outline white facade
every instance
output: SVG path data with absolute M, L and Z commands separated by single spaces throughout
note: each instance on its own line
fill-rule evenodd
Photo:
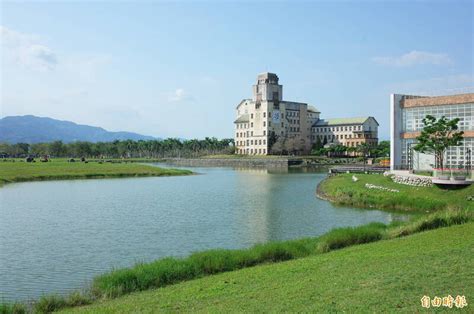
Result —
M 283 86 L 278 84 L 279 79 L 277 75 L 272 73 L 264 73 L 257 76 L 257 83 L 253 87 L 253 94 L 252 99 L 245 99 L 240 102 L 236 109 L 237 118 L 235 121 L 235 142 L 237 154 L 262 155 L 269 154 L 269 147 L 271 139 L 276 139 L 284 145 L 283 149 L 303 153 L 309 152 L 311 145 L 311 125 L 319 119 L 319 112 L 314 108 L 305 103 L 286 101 L 282 100 Z
M 283 100 L 283 86 L 279 84 L 279 77 L 275 74 L 266 72 L 257 76 L 257 83 L 252 87 L 253 93 L 252 98 L 243 100 L 236 106 L 235 134 L 234 138 L 237 154 L 257 155 L 265 155 L 271 153 L 285 152 L 292 154 L 306 154 L 310 152 L 311 148 L 316 141 L 318 137 L 326 139 L 327 143 L 331 143 L 354 147 L 363 143 L 377 143 L 377 133 L 378 123 L 373 117 L 338 119 L 320 120 L 320 111 L 306 103 L 287 101 Z

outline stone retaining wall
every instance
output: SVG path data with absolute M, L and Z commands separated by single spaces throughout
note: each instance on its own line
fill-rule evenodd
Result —
M 427 177 L 408 176 L 398 175 L 393 175 L 392 174 L 391 179 L 396 183 L 413 186 L 421 186 L 428 187 L 433 185 L 432 180 L 431 178 Z
M 210 159 L 202 158 L 189 159 L 181 158 L 170 158 L 165 161 L 175 165 L 179 166 L 218 167 L 283 167 L 287 168 L 291 164 L 291 160 L 284 158 L 208 158 Z

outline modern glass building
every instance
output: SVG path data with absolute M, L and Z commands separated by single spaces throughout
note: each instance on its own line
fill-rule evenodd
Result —
M 413 150 L 414 145 L 423 127 L 423 120 L 427 115 L 431 115 L 437 118 L 444 116 L 449 119 L 457 118 L 461 119 L 458 125 L 460 130 L 464 131 L 464 138 L 463 143 L 459 146 L 449 148 L 445 157 L 445 166 L 449 168 L 465 169 L 470 168 L 473 155 L 474 143 L 474 93 L 432 97 L 394 94 L 390 95 L 391 111 L 391 170 L 397 170 L 401 169 L 410 170 L 431 170 L 436 167 L 435 163 L 435 159 L 433 155 L 418 153 Z

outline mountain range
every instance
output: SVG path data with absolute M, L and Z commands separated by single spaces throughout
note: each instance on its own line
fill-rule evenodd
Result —
M 63 121 L 45 117 L 39 117 L 31 115 L 23 116 L 8 116 L 0 119 L 0 142 L 15 143 L 32 143 L 49 142 L 59 140 L 65 142 L 83 141 L 94 142 L 108 142 L 116 140 L 152 140 L 157 138 L 130 132 L 114 132 L 108 131 L 102 128 L 86 125 L 82 125 L 69 121 Z

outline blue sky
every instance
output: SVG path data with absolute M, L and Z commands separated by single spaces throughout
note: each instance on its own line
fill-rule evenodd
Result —
M 389 93 L 453 93 L 456 89 L 474 86 L 473 51 L 473 1 L 412 1 L 254 2 L 89 2 L 52 2 L 1 3 L 1 116 L 31 114 L 50 117 L 103 127 L 110 130 L 127 130 L 160 137 L 201 138 L 205 136 L 233 137 L 234 108 L 242 98 L 249 98 L 258 73 L 268 71 L 277 73 L 283 86 L 284 99 L 311 103 L 319 109 L 323 118 L 373 115 L 380 122 L 380 139 L 389 138 Z

